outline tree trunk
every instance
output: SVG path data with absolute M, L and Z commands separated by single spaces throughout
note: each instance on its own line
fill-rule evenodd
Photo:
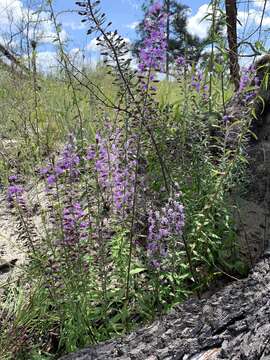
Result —
M 239 87 L 240 77 L 240 69 L 238 61 L 238 57 L 237 34 L 237 11 L 236 0 L 225 0 L 226 11 L 227 33 L 229 48 L 230 73 L 233 82 L 235 86 L 235 90 L 237 91 Z

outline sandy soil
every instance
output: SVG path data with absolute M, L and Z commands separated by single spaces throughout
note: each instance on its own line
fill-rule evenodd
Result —
M 17 275 L 21 265 L 22 265 L 25 260 L 26 256 L 24 245 L 19 241 L 17 234 L 17 228 L 15 218 L 12 217 L 6 203 L 5 196 L 1 194 L 0 199 L 0 290 L 7 282 L 14 280 L 15 272 Z M 12 265 L 16 262 L 15 266 Z

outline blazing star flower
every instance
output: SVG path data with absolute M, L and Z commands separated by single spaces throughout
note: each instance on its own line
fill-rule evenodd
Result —
M 88 149 L 87 154 L 87 160 L 93 160 L 95 158 L 96 154 L 95 148 L 92 146 Z
M 9 179 L 10 182 L 16 182 L 18 180 L 18 176 L 16 175 L 10 175 L 8 179 Z
M 49 175 L 47 179 L 48 186 L 49 185 L 54 185 L 56 181 L 56 177 L 53 175 Z
M 154 3 L 154 4 L 150 6 L 149 11 L 150 14 L 154 14 L 160 12 L 161 12 L 162 8 L 162 4 L 161 6 L 160 2 L 158 2 Z
M 177 236 L 181 236 L 185 221 L 184 208 L 182 204 L 175 200 L 169 199 L 167 204 L 159 211 L 150 211 L 148 219 L 148 237 L 147 235 L 148 244 L 147 253 L 152 265 L 157 264 L 161 264 L 160 260 L 168 254 L 168 242 L 170 237 Z
M 43 177 L 47 176 L 51 171 L 51 166 L 46 166 L 48 167 L 41 168 L 39 171 L 40 175 Z
M 238 92 L 240 93 L 244 91 L 247 87 L 251 85 L 252 81 L 254 81 L 255 87 L 255 88 L 259 86 L 259 79 L 260 78 L 256 77 L 256 69 L 253 64 L 252 66 L 242 68 L 242 72 L 240 80 Z
M 244 72 L 241 77 L 239 87 L 239 92 L 243 92 L 244 89 L 248 86 L 250 82 L 250 78 L 248 74 L 245 72 Z
M 124 214 L 131 207 L 134 190 L 135 176 L 135 172 L 137 161 L 133 159 L 135 156 L 134 139 L 132 138 L 123 141 L 122 130 L 115 130 L 109 141 L 98 133 L 96 136 L 96 147 L 91 146 L 88 150 L 87 157 L 88 160 L 92 161 L 96 172 L 99 185 L 105 196 L 106 195 L 109 201 L 112 200 L 114 212 L 120 214 Z
M 54 166 L 50 164 L 44 167 L 39 170 L 41 177 L 47 180 L 47 183 L 50 189 L 54 186 L 57 181 L 63 179 L 68 180 L 69 183 L 74 183 L 78 181 L 80 170 L 79 171 L 80 157 L 76 154 L 76 150 L 74 144 L 70 143 L 65 146 L 58 159 Z
M 185 57 L 181 56 L 178 56 L 176 59 L 176 63 L 178 66 L 185 67 L 187 65 L 187 61 L 186 61 Z
M 222 119 L 225 124 L 227 124 L 232 118 L 232 116 L 227 114 L 225 114 Z
M 159 2 L 155 2 L 149 9 L 144 25 L 147 35 L 141 48 L 139 54 L 139 69 L 142 73 L 150 70 L 161 71 L 164 67 L 166 59 L 167 48 L 166 31 L 166 14 L 162 12 L 162 6 Z
M 24 188 L 20 185 L 10 185 L 7 190 L 7 201 L 9 205 L 9 207 L 13 207 L 16 204 L 20 206 L 21 208 L 25 208 L 25 201 L 23 196 L 24 192 Z
M 203 84 L 203 73 L 200 71 L 199 71 L 194 75 L 192 75 L 191 81 L 191 85 L 195 90 L 196 92 L 201 94 L 204 100 L 207 100 L 209 95 L 208 93 L 209 91 L 209 87 L 207 84 Z
M 83 238 L 87 237 L 87 228 L 91 225 L 87 222 L 83 221 L 85 214 L 79 202 L 76 202 L 71 204 L 67 207 L 63 209 L 63 223 L 64 239 L 64 243 L 68 245 L 73 245 L 79 242 Z
M 196 92 L 200 93 L 202 86 L 202 81 L 203 77 L 202 72 L 199 71 L 194 75 L 192 77 L 191 85 L 194 89 L 195 87 Z

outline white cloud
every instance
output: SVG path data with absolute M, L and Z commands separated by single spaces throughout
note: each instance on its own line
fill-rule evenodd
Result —
M 126 26 L 126 27 L 132 30 L 135 30 L 139 24 L 139 22 L 137 21 L 135 21 L 127 25 Z
M 265 0 L 255 0 L 254 3 L 255 6 L 259 8 L 263 9 L 265 5 Z M 268 0 L 266 0 L 266 9 L 269 10 L 270 8 L 270 1 Z
M 141 6 L 141 4 L 138 4 L 138 0 L 120 0 L 123 2 L 121 3 L 127 4 L 132 7 L 136 10 L 139 10 Z
M 54 73 L 58 70 L 63 66 L 60 61 L 57 52 L 53 51 L 38 51 L 36 61 L 38 71 L 47 74 Z M 86 58 L 84 51 L 78 48 L 72 48 L 68 53 L 70 60 L 75 67 L 81 69 L 83 65 L 93 67 L 97 66 L 98 59 L 97 57 L 93 58 L 94 57 Z
M 100 59 L 100 57 L 96 55 L 92 56 L 92 53 L 91 55 L 87 57 L 85 51 L 79 48 L 72 48 L 69 53 L 69 57 L 71 61 L 74 66 L 80 69 L 84 66 L 95 68 L 97 65 Z
M 204 5 L 200 6 L 196 14 L 188 18 L 187 28 L 189 32 L 193 35 L 195 35 L 202 39 L 206 37 L 210 26 L 210 22 L 206 19 L 204 19 L 206 15 L 210 12 L 211 12 L 211 9 L 208 4 L 202 4 Z
M 37 68 L 39 72 L 50 73 L 55 72 L 59 65 L 59 63 L 57 59 L 57 53 L 53 51 L 43 51 L 41 52 L 37 52 Z
M 43 43 L 50 43 L 54 42 L 57 38 L 57 36 L 54 25 L 50 20 L 45 17 L 44 17 L 37 28 L 33 28 L 30 32 L 30 37 L 36 40 L 39 44 Z M 62 28 L 59 34 L 60 39 L 62 42 L 66 41 L 68 36 L 66 30 Z
M 24 14 L 24 9 L 22 1 L 18 0 L 13 1 L 11 0 L 0 0 L 0 15 L 1 13 L 0 20 L 0 25 L 5 26 L 9 25 L 12 20 L 14 22 L 22 18 Z
M 248 13 L 243 11 L 238 11 L 238 18 L 243 26 L 246 25 L 250 25 L 254 24 L 256 25 L 260 25 L 261 21 L 261 16 L 262 16 L 261 12 L 257 12 L 259 11 L 255 9 L 250 9 Z M 270 16 L 264 16 L 262 24 L 262 26 L 270 26 Z
M 25 7 L 23 1 L 17 0 L 0 0 L 0 28 L 1 34 L 4 34 L 4 38 L 8 39 L 12 34 L 21 33 L 17 30 L 23 30 L 23 34 L 28 36 L 30 40 L 34 40 L 40 43 L 52 43 L 56 37 L 56 33 L 53 22 L 50 18 L 48 13 L 41 11 L 34 11 L 33 9 Z M 63 42 L 67 39 L 67 32 L 63 29 L 60 33 L 60 37 Z M 16 37 L 12 39 L 16 42 Z M 31 27 L 26 26 L 27 24 Z
M 80 30 L 85 29 L 86 26 L 85 25 L 83 22 L 79 22 L 71 21 L 69 22 L 63 22 L 63 26 L 71 29 L 72 30 Z
M 93 39 L 92 39 L 88 45 L 87 44 L 86 49 L 90 51 L 97 52 L 99 51 L 99 48 L 97 44 L 97 39 L 95 38 Z

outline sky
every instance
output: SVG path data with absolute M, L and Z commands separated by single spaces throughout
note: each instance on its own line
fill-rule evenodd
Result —
M 143 0 L 101 0 L 101 7 L 107 15 L 108 19 L 113 22 L 113 26 L 126 38 L 133 40 L 136 38 L 136 34 L 135 27 L 137 23 L 141 20 L 143 15 L 141 9 L 142 3 L 143 5 Z M 76 35 L 79 40 L 81 33 L 80 28 L 76 33 L 75 29 L 76 25 L 79 28 L 80 18 L 79 20 L 78 15 L 73 13 L 74 14 L 68 14 L 64 17 L 66 18 L 63 22 L 64 26 L 70 25 L 69 32 L 72 31 L 74 35 Z M 207 0 L 186 0 L 182 1 L 182 2 L 191 8 L 191 15 L 195 16 L 199 9 L 203 4 L 206 9 Z M 64 9 L 76 9 L 76 6 L 74 6 L 74 1 L 70 0 L 55 0 L 54 5 L 57 10 L 60 11 Z M 74 27 L 72 30 L 70 27 Z
M 42 11 L 37 15 L 33 7 L 28 11 L 26 5 L 36 3 L 42 0 L 0 0 L 0 41 L 6 42 L 10 40 L 7 34 L 9 31 L 11 18 L 14 27 L 13 31 L 15 34 L 17 29 L 15 25 L 30 14 L 30 18 L 35 21 L 38 15 L 43 20 L 38 30 L 33 31 L 33 35 L 38 39 L 38 64 L 41 70 L 47 71 L 50 67 L 56 65 L 55 32 L 54 27 L 46 12 Z M 95 36 L 86 36 L 87 26 L 81 23 L 81 18 L 77 13 L 78 8 L 75 4 L 75 0 L 52 0 L 54 10 L 57 15 L 57 20 L 61 25 L 61 39 L 67 44 L 67 49 L 73 56 L 82 59 L 82 52 L 94 65 L 100 56 L 96 44 Z M 112 29 L 118 29 L 118 32 L 125 38 L 128 43 L 133 41 L 136 37 L 136 25 L 142 18 L 141 6 L 144 0 L 101 0 L 101 8 L 107 14 L 107 19 L 113 23 Z M 182 0 L 181 2 L 190 7 L 190 12 L 188 18 L 188 28 L 189 32 L 202 38 L 207 34 L 207 30 L 210 22 L 202 21 L 209 9 L 207 0 Z M 264 3 L 264 0 L 250 0 L 248 5 L 246 0 L 241 0 L 238 10 L 238 17 L 242 25 L 242 27 L 239 22 L 239 30 L 248 33 L 248 29 L 259 25 L 261 20 L 261 14 Z M 266 14 L 263 22 L 264 28 L 262 35 L 269 35 L 267 29 L 270 28 L 270 0 L 267 0 Z M 16 46 L 16 37 L 12 38 L 12 40 Z

